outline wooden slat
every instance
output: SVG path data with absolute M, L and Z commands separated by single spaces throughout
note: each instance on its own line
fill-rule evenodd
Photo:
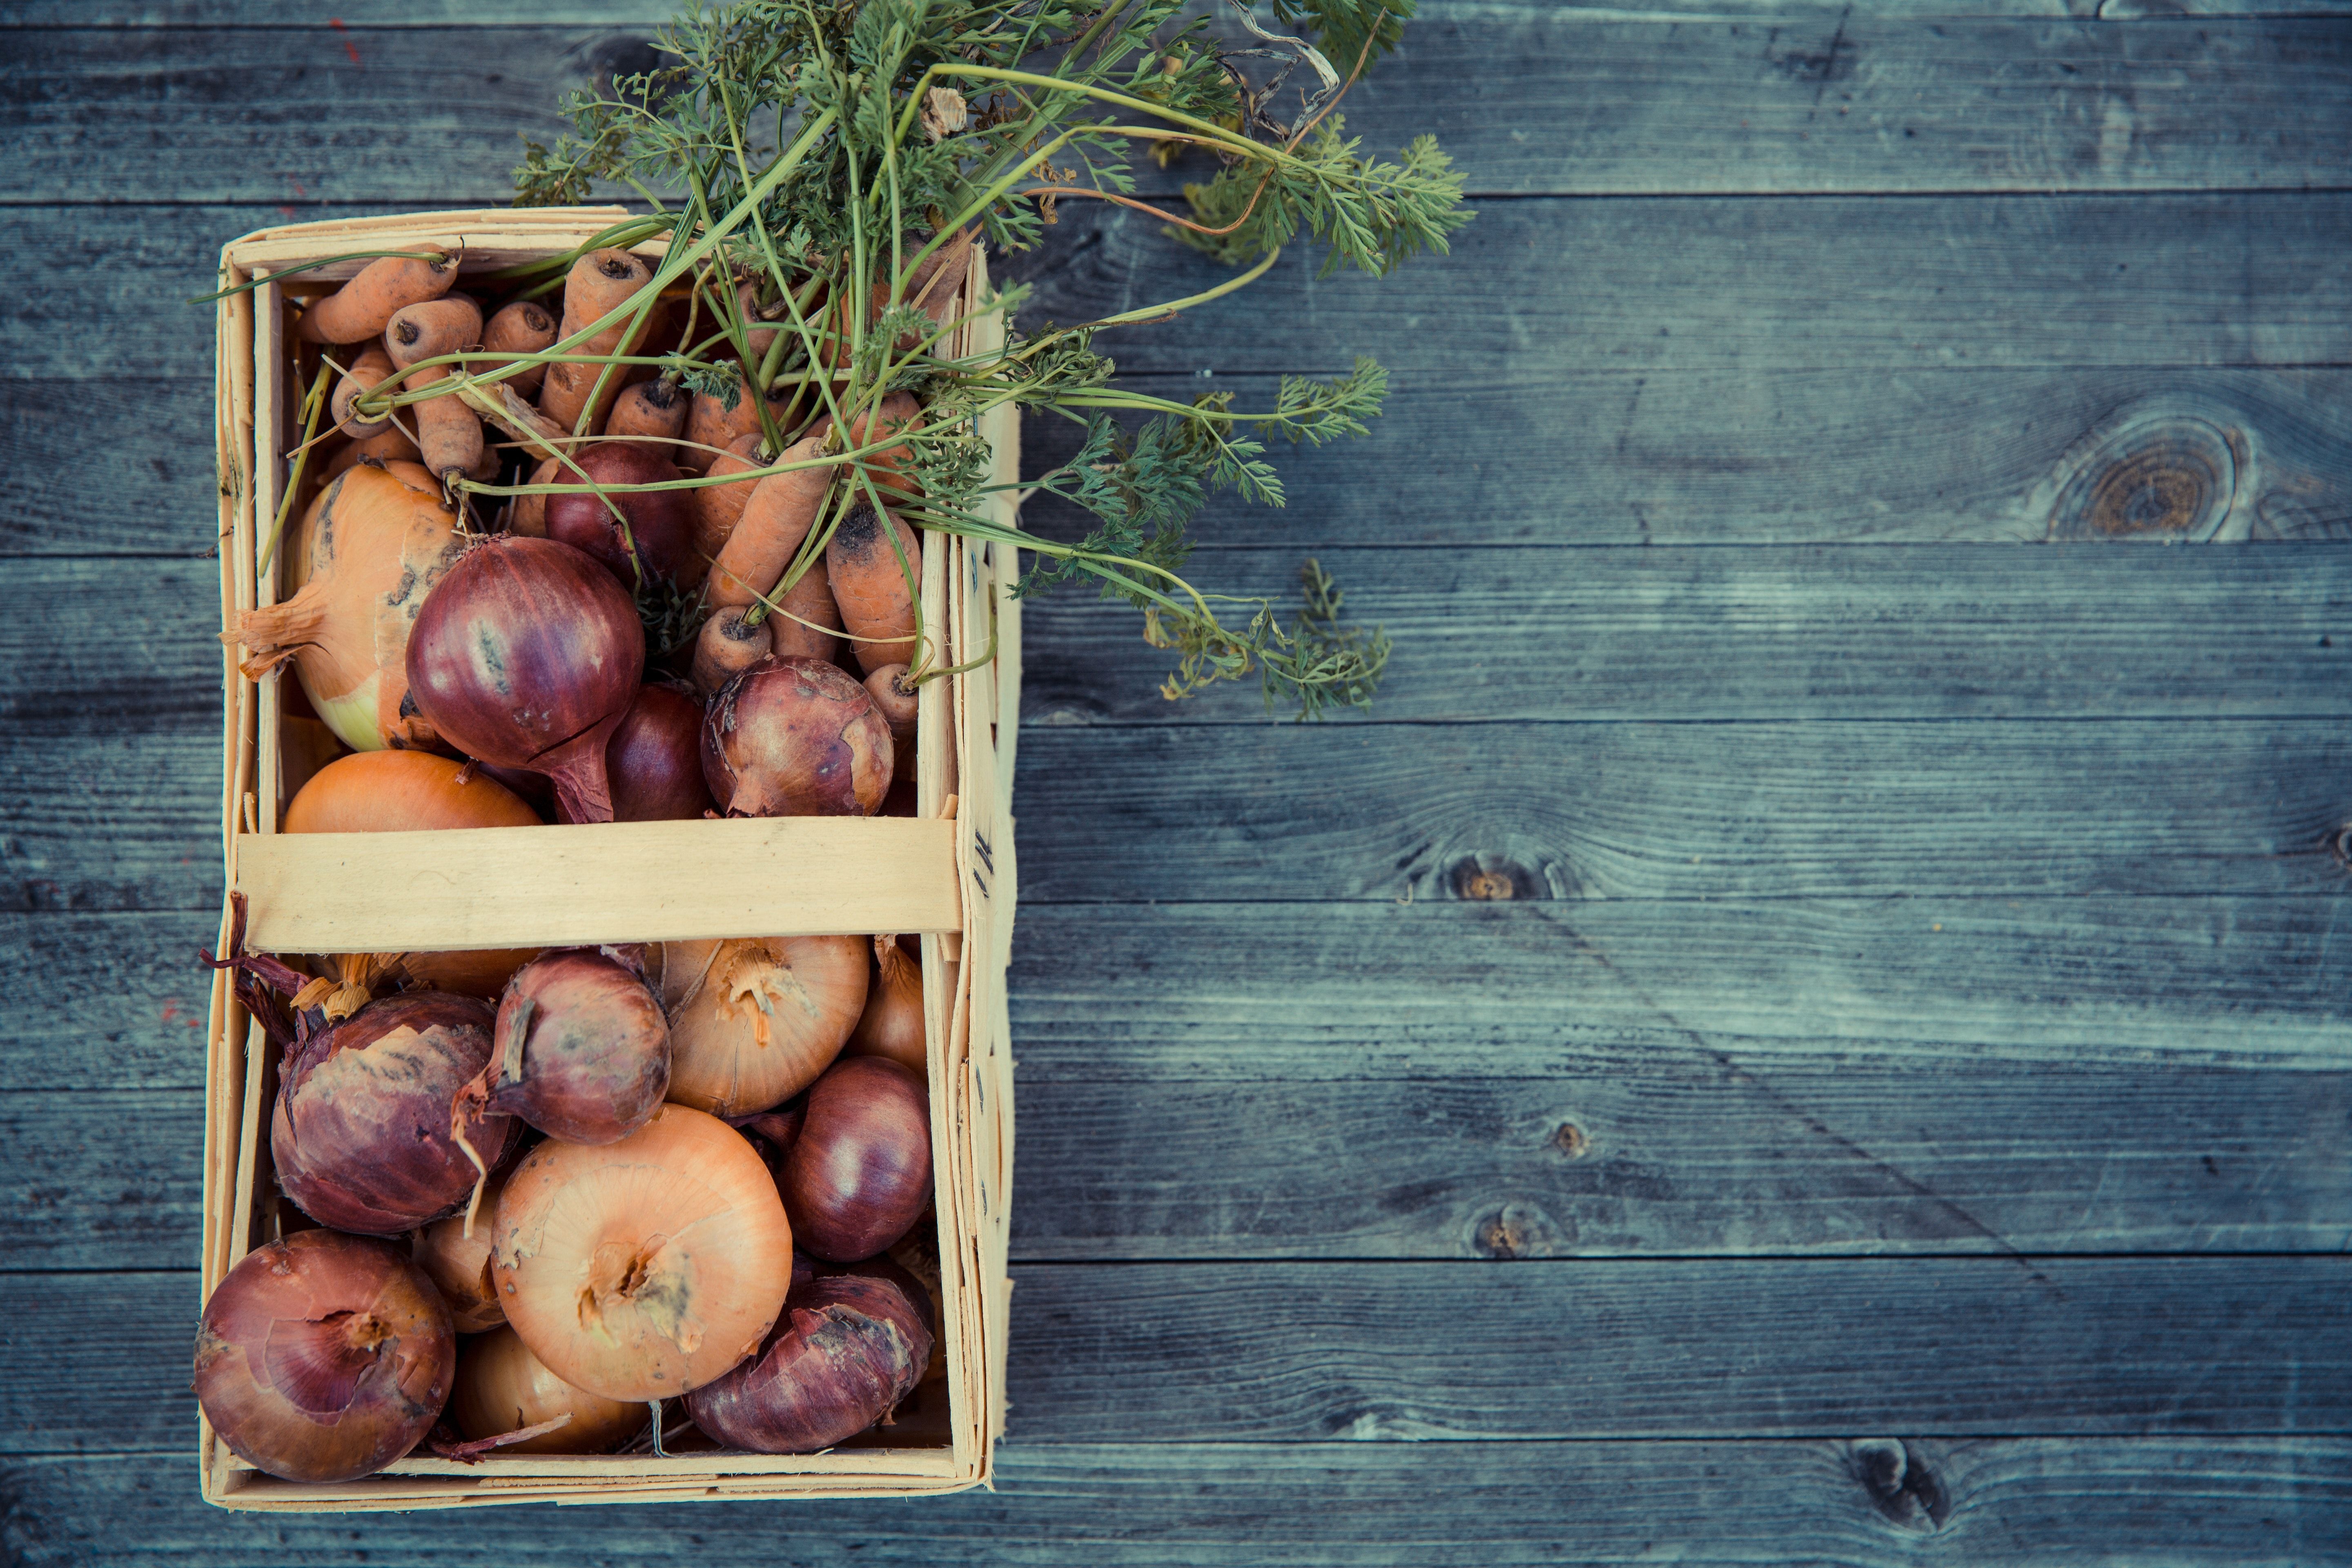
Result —
M 1886 1431 L 1995 1436 L 2254 1435 L 2338 1430 L 2352 1420 L 2352 1258 L 1996 1258 L 1081 1266 L 1017 1266 L 1009 1381 L 1012 1439 L 1020 1443 L 1832 1436 Z M 0 1300 L 17 1342 L 52 1347 L 0 1389 L 0 1452 L 179 1450 L 194 1415 L 185 1379 L 194 1274 L 0 1275 Z
M 1925 369 L 2189 365 L 2340 366 L 2352 359 L 2352 195 L 2333 192 L 2045 197 L 1528 199 L 1495 203 L 1459 235 L 1451 258 L 1422 258 L 1379 282 L 1349 273 L 1318 280 L 1316 258 L 1302 247 L 1242 298 L 1202 307 L 1176 324 L 1122 330 L 1097 342 L 1125 372 L 1339 372 L 1367 353 L 1398 368 L 1471 368 L 1507 383 L 1591 370 L 1873 368 L 1906 374 Z M 172 303 L 209 290 L 212 259 L 223 239 L 299 214 L 268 205 L 27 208 L 17 218 L 27 289 L 0 309 L 0 346 L 18 376 L 210 375 L 206 314 Z M 1005 265 L 1041 285 L 1023 321 L 1068 322 L 1192 294 L 1223 279 L 1215 266 L 1162 237 L 1156 220 L 1068 208 L 1049 250 Z M 58 318 L 153 321 L 133 346 L 114 333 L 58 333 Z M 1882 395 L 1906 395 L 1891 376 Z
M 2327 110 L 2352 94 L 2352 64 L 2340 30 L 2326 19 L 2256 18 L 2224 27 L 2178 16 L 2122 28 L 2092 20 L 1882 15 L 1833 8 L 1769 16 L 1616 16 L 1560 6 L 1426 12 L 1348 100 L 1347 130 L 1386 156 L 1422 132 L 1438 134 L 1478 195 L 2283 188 L 2336 183 L 2352 158 L 2352 116 Z M 88 202 L 92 161 L 136 168 L 147 184 L 105 199 L 374 202 L 507 198 L 520 137 L 552 142 L 562 97 L 604 74 L 654 65 L 648 26 L 342 29 L 311 26 L 58 31 L 29 36 L 0 104 L 0 132 L 16 152 L 0 192 L 14 201 Z M 1144 190 L 1173 195 L 1207 168 L 1138 162 Z
M 666 1561 L 689 1534 L 696 1563 L 716 1568 L 872 1563 L 934 1568 L 950 1541 L 954 1562 L 992 1568 L 1079 1561 L 1107 1568 L 1244 1568 L 1274 1561 L 1307 1568 L 1496 1568 L 1669 1558 L 1775 1568 L 1800 1562 L 1864 1568 L 2101 1562 L 2240 1568 L 2306 1568 L 2352 1560 L 2341 1521 L 2352 1510 L 2352 1443 L 2338 1437 L 1951 1440 L 1870 1433 L 1832 1440 L 1401 1445 L 1378 1443 L 1008 1445 L 1001 1454 L 999 1489 L 936 1499 L 832 1501 L 816 1508 L 719 1502 L 556 1515 L 541 1509 L 350 1519 L 223 1515 L 196 1500 L 192 1463 L 179 1456 L 35 1459 L 15 1465 L 14 1551 L 24 1568 L 100 1568 L 168 1561 L 214 1568 L 275 1561 L 330 1566 L 467 1557 L 561 1568 L 589 1550 L 615 1561 Z

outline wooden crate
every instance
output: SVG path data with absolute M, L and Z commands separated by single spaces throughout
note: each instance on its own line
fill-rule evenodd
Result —
M 700 1452 L 655 1457 L 491 1457 L 472 1465 L 414 1457 L 369 1479 L 341 1485 L 290 1484 L 254 1470 L 200 1426 L 203 1495 L 226 1508 L 302 1511 L 404 1510 L 549 1500 L 570 1503 L 948 1492 L 987 1482 L 1003 1419 L 1009 1283 L 1005 1265 L 1013 1132 L 1004 981 L 1016 891 L 1009 798 L 1019 699 L 1018 552 L 931 535 L 922 562 L 926 631 L 958 664 L 982 658 L 995 637 L 996 660 L 921 689 L 915 818 L 750 820 L 478 829 L 463 833 L 458 855 L 436 834 L 281 836 L 278 689 L 244 679 L 234 649 L 224 658 L 224 844 L 228 888 L 248 900 L 248 947 L 298 952 L 495 948 L 751 935 L 921 933 L 947 1378 L 920 1389 L 894 1427 L 811 1457 Z M 277 574 L 256 572 L 299 432 L 294 315 L 299 300 L 365 263 L 304 269 L 341 252 L 463 245 L 467 273 L 570 250 L 626 215 L 619 207 L 449 212 L 266 228 L 224 247 L 224 283 L 300 274 L 225 299 L 218 311 L 217 382 L 222 620 L 278 597 Z M 253 1246 L 268 1239 L 272 1186 L 267 1127 L 276 1062 L 222 974 L 215 977 L 209 1018 L 202 1273 L 206 1295 Z M 1009 408 L 989 417 L 999 483 L 1017 478 L 1017 418 Z M 1003 340 L 993 316 L 963 328 L 969 351 Z M 985 259 L 975 257 L 966 302 L 985 291 Z M 994 503 L 1010 521 L 1010 488 Z

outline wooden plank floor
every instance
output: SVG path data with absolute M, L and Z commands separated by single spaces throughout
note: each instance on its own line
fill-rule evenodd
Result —
M 1286 262 L 1254 295 L 1103 344 L 1143 386 L 1236 390 L 1380 354 L 1398 393 L 1370 440 L 1287 458 L 1288 508 L 1211 507 L 1197 564 L 1218 586 L 1278 590 L 1311 552 L 1398 637 L 1393 679 L 1372 720 L 1290 727 L 1240 691 L 1171 709 L 1129 619 L 1077 595 L 1033 606 L 1018 802 L 1025 881 L 1012 987 L 1021 1100 L 1011 1425 L 996 1492 L 924 1501 L 616 1509 L 324 1521 L 217 1514 L 196 1501 L 186 1355 L 196 1305 L 203 975 L 218 895 L 209 315 L 193 309 L 222 238 L 283 218 L 489 203 L 562 89 L 641 60 L 663 7 L 635 0 L 351 0 L 334 23 L 282 2 L 28 0 L 0 19 L 0 189 L 27 284 L 0 304 L 0 427 L 16 504 L 0 512 L 0 1559 L 12 1563 L 2352 1563 L 2352 9 L 2339 0 L 1988 0 L 1501 5 L 1435 0 L 1347 110 L 1372 147 L 1437 129 L 1482 209 L 1454 251 L 1377 286 Z M 1194 289 L 1210 270 L 1127 216 L 1069 211 L 1033 279 L 1035 319 L 1071 320 Z

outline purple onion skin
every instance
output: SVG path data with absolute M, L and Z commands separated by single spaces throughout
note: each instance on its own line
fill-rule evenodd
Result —
M 836 666 L 804 658 L 773 655 L 737 675 L 713 695 L 706 711 L 701 738 L 702 769 L 713 797 L 728 816 L 870 816 L 879 809 L 891 781 L 895 757 L 889 729 L 861 683 Z
M 488 1002 L 436 992 L 415 992 L 380 999 L 287 1052 L 272 1116 L 271 1148 L 280 1186 L 304 1213 L 326 1226 L 363 1235 L 399 1236 L 452 1213 L 469 1198 L 479 1173 L 450 1131 L 456 1099 L 489 1061 L 494 1014 Z M 466 1135 L 485 1163 L 494 1170 L 524 1136 L 524 1124 L 507 1115 L 489 1115 L 471 1124 Z
M 595 1145 L 614 1142 L 648 1122 L 663 1101 L 670 1078 L 671 1050 L 667 1026 L 657 997 L 640 974 L 597 950 L 568 950 L 543 955 L 522 967 L 510 980 L 499 1005 L 488 1104 L 492 1110 L 515 1116 L 541 1132 L 572 1142 Z M 517 1030 L 522 1037 L 519 1057 L 512 1048 Z
M 692 546 L 696 519 L 688 490 L 649 490 L 612 494 L 611 500 L 627 519 L 629 537 L 647 577 L 680 583 L 694 563 Z M 638 580 L 622 529 L 606 500 L 593 493 L 549 495 L 544 511 L 546 536 L 583 551 L 606 568 L 625 591 L 635 592 Z M 600 485 L 630 486 L 677 480 L 684 475 L 656 448 L 625 440 L 590 446 L 577 459 L 587 479 Z M 582 483 L 582 473 L 559 471 L 557 482 Z
M 704 704 L 685 689 L 666 683 L 647 683 L 640 690 L 607 744 L 606 762 L 614 821 L 698 820 L 716 808 L 704 778 L 699 752 Z
M 930 1201 L 932 1187 L 930 1130 L 925 1086 L 909 1069 L 886 1058 L 858 1057 L 837 1059 L 808 1091 L 805 1121 L 785 1160 L 782 1190 L 796 1244 L 828 1263 L 852 1263 L 878 1255 L 908 1233 Z
M 570 822 L 607 822 L 613 815 L 604 763 L 606 742 L 637 693 L 645 663 L 645 635 L 632 598 L 603 566 L 572 547 L 550 539 L 499 534 L 470 547 L 425 596 L 412 628 L 405 658 L 411 696 L 428 723 L 466 754 L 487 763 L 544 773 L 553 782 L 560 816 Z
M 818 1276 L 793 1289 L 778 1322 L 756 1354 L 718 1380 L 688 1394 L 688 1407 L 697 1427 L 719 1442 L 755 1452 L 806 1454 L 838 1443 L 881 1421 L 917 1386 L 929 1360 L 934 1338 L 919 1288 L 912 1296 L 897 1281 L 870 1272 Z
M 405 1455 L 428 1432 L 448 1399 L 456 1365 L 456 1336 L 449 1312 L 425 1275 L 389 1243 L 312 1229 L 262 1246 L 232 1268 L 205 1305 L 196 1342 L 194 1386 L 211 1426 L 239 1457 L 271 1475 L 299 1482 L 342 1482 L 368 1476 Z

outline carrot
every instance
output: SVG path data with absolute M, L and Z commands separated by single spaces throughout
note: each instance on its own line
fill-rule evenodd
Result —
M 633 299 L 651 280 L 651 271 L 643 261 L 625 250 L 607 248 L 591 252 L 574 264 L 567 279 L 561 337 L 567 339 Z M 579 428 L 583 412 L 590 413 L 584 434 L 595 434 L 624 382 L 617 369 L 609 378 L 602 375 L 608 367 L 600 364 L 562 363 L 550 365 L 540 396 L 540 410 L 569 431 Z M 644 332 L 630 333 L 630 321 L 625 317 L 572 350 L 583 354 L 611 355 L 631 353 Z M 589 398 L 602 377 L 605 387 L 596 410 L 589 411 Z
M 887 395 L 877 408 L 851 421 L 851 438 L 844 448 L 856 447 L 897 433 L 922 428 L 919 405 L 912 395 L 902 391 Z M 922 491 L 909 479 L 902 478 L 902 466 L 911 458 L 911 448 L 903 445 L 871 453 L 855 461 L 872 473 L 876 488 L 888 500 L 903 502 L 919 499 Z M 824 437 L 835 426 L 829 414 L 819 418 L 808 431 L 811 437 Z M 854 493 L 863 495 L 863 487 L 853 479 Z
M 615 437 L 653 437 L 666 440 L 679 436 L 691 405 L 691 396 L 667 380 L 655 379 L 629 385 L 619 395 L 606 420 L 604 435 Z M 667 444 L 660 448 L 666 457 L 672 454 Z
M 551 498 L 545 494 L 527 494 L 514 497 L 515 503 L 509 528 L 510 533 L 533 537 L 544 537 L 546 532 L 544 518 L 546 504 Z M 562 465 L 559 458 L 551 457 L 541 462 L 530 477 L 528 483 L 535 485 L 558 483 Z
M 880 667 L 868 675 L 864 684 L 890 731 L 894 743 L 894 780 L 913 778 L 919 689 L 908 680 L 908 668 L 899 662 Z
M 713 447 L 729 447 L 744 436 L 764 433 L 758 408 L 750 396 L 739 392 L 735 407 L 729 411 L 719 398 L 696 392 L 684 433 L 686 440 Z M 764 402 L 780 435 L 789 440 L 802 414 L 803 384 L 789 384 L 772 390 Z M 707 472 L 714 460 L 713 454 L 690 447 L 679 447 L 678 465 L 698 473 Z
M 340 344 L 363 342 L 381 334 L 394 313 L 405 306 L 442 297 L 449 290 L 457 274 L 458 256 L 452 254 L 438 261 L 394 257 L 373 261 L 332 294 L 312 304 L 297 322 L 297 334 L 306 342 Z
M 321 484 L 328 482 L 361 462 L 421 461 L 421 452 L 406 432 L 394 426 L 374 436 L 352 442 L 335 452 L 321 471 Z
M 760 288 L 756 281 L 747 280 L 738 285 L 737 298 L 740 314 L 747 322 L 777 319 L 774 315 L 762 314 L 758 302 Z M 746 332 L 748 350 L 754 364 L 763 360 L 782 328 L 751 328 Z M 782 305 L 774 307 L 777 315 L 782 314 Z
M 838 630 L 843 623 L 824 569 L 814 563 L 800 580 L 777 600 L 785 615 L 769 615 L 766 624 L 773 628 L 773 650 L 776 654 L 806 657 L 828 663 L 835 659 L 840 640 L 824 628 Z
M 509 304 L 491 316 L 482 332 L 482 347 L 488 352 L 522 355 L 546 351 L 557 339 L 557 321 L 537 303 L 525 300 Z M 547 367 L 542 364 L 532 364 L 508 381 L 525 400 L 535 399 L 541 391 Z M 477 370 L 486 372 L 502 368 L 513 361 L 504 360 L 481 364 Z
M 343 374 L 331 400 L 330 412 L 334 426 L 357 440 L 363 440 L 382 433 L 390 426 L 389 415 L 374 420 L 359 421 L 352 418 L 352 405 L 360 395 L 390 377 L 395 366 L 380 342 L 371 342 Z
M 395 313 L 384 329 L 384 342 L 394 366 L 404 371 L 417 362 L 459 352 L 478 342 L 484 327 L 478 308 L 469 298 L 460 295 L 409 306 Z M 485 441 L 481 419 L 460 397 L 442 395 L 409 405 L 416 421 L 417 439 L 426 469 L 444 480 L 453 473 L 470 474 L 484 461 Z M 433 366 L 409 373 L 404 385 L 415 390 L 451 378 L 449 366 Z
M 696 516 L 693 547 L 698 560 L 716 561 L 732 532 L 759 481 L 744 480 L 697 489 L 689 492 Z M 759 467 L 763 437 L 754 432 L 730 442 L 726 452 L 711 458 L 706 477 L 741 472 Z
M 829 465 L 770 475 L 755 486 L 733 531 L 709 570 L 707 585 L 708 601 L 716 607 L 753 605 L 779 582 L 807 535 L 834 477 Z M 784 451 L 782 462 L 808 461 L 822 457 L 818 443 L 807 439 Z
M 743 606 L 734 606 L 716 612 L 706 621 L 698 636 L 690 675 L 692 684 L 707 700 L 735 675 L 765 658 L 772 651 L 772 620 L 745 625 Z
M 908 664 L 914 655 L 917 624 L 908 575 L 919 582 L 919 545 L 914 531 L 900 521 L 860 500 L 852 505 L 825 548 L 827 575 L 846 631 L 858 640 L 851 646 L 860 668 L 869 674 L 890 664 Z M 895 533 L 906 559 L 903 568 L 885 527 Z

